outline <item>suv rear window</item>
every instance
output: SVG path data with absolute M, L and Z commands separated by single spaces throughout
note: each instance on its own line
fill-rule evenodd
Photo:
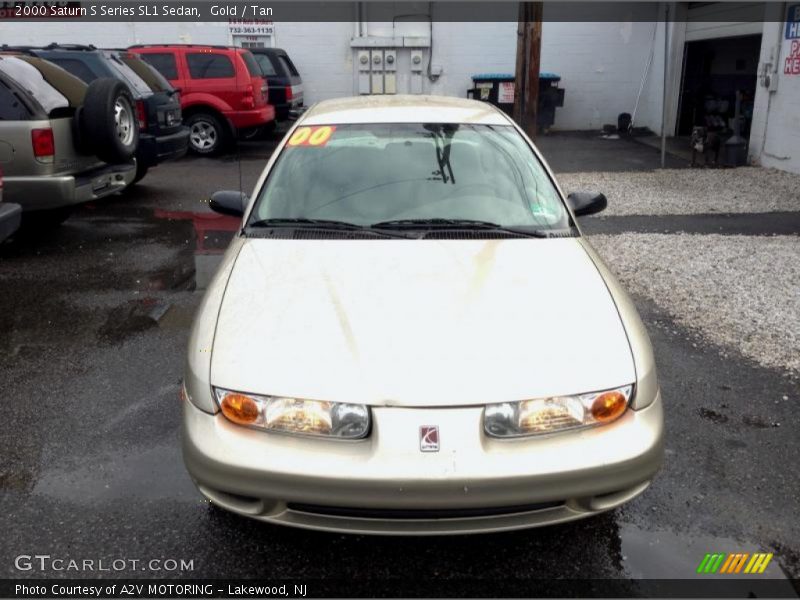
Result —
M 192 53 L 186 55 L 190 76 L 195 79 L 220 78 L 234 77 L 235 71 L 232 63 L 229 58 L 225 55 L 217 53 Z
M 269 55 L 259 53 L 254 56 L 264 76 L 276 76 L 277 73 L 271 61 Z
M 82 105 L 87 87 L 85 83 L 78 78 L 50 62 L 38 58 L 26 56 L 7 56 L 0 58 L 0 69 L 24 89 L 28 91 L 49 115 L 58 109 L 65 108 L 72 108 Z
M 140 55 L 143 60 L 152 66 L 167 79 L 172 80 L 178 79 L 178 75 L 175 55 L 171 53 L 144 53 Z
M 278 55 L 279 60 L 280 60 L 287 72 L 294 76 L 299 76 L 299 73 L 292 62 L 287 56 L 283 55 Z
M 133 92 L 135 97 L 148 96 L 152 91 L 150 86 L 134 71 L 118 57 L 117 53 L 111 52 L 106 54 L 109 67 L 117 73 L 119 78 L 126 82 Z
M 98 77 L 83 61 L 71 58 L 50 57 L 48 60 L 66 70 L 87 83 L 90 83 Z
M 137 55 L 129 53 L 124 53 L 119 56 L 120 60 L 133 71 L 155 92 L 171 91 L 173 89 L 170 83 L 153 67 L 145 62 Z
M 240 52 L 240 54 L 246 66 L 251 77 L 259 77 L 263 76 L 261 68 L 252 53 L 248 51 Z
M 18 96 L 0 80 L 0 121 L 17 121 L 30 119 L 31 115 L 29 111 Z

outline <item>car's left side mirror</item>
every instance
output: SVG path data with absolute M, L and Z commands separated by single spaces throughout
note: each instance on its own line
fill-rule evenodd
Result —
M 246 193 L 239 191 L 226 190 L 214 192 L 211 196 L 210 201 L 210 208 L 214 211 L 221 214 L 233 216 L 242 216 L 247 206 L 249 199 Z
M 568 195 L 567 201 L 576 216 L 583 216 L 598 213 L 604 210 L 607 206 L 607 199 L 604 194 L 600 193 L 586 192 L 575 192 Z

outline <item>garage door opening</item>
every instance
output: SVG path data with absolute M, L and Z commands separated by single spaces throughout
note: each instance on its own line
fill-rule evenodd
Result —
M 761 35 L 741 36 L 687 42 L 685 46 L 679 108 L 676 132 L 679 137 L 690 136 L 695 126 L 701 126 L 727 140 L 734 132 L 738 97 L 739 107 L 739 133 L 746 141 L 749 137 L 757 79 L 757 72 L 761 43 Z

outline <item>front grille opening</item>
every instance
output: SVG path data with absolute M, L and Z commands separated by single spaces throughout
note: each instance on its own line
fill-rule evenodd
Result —
M 386 237 L 377 232 L 367 230 L 333 229 L 317 229 L 310 227 L 300 227 L 296 228 L 269 228 L 256 231 L 248 230 L 248 237 L 296 240 L 386 240 L 391 241 L 428 240 L 484 240 L 507 239 L 533 239 L 520 233 L 496 231 L 474 230 L 447 230 L 407 231 L 408 237 Z M 578 237 L 574 232 L 551 232 L 548 237 Z M 405 233 L 398 230 L 399 234 Z
M 329 516 L 389 520 L 420 519 L 452 519 L 509 515 L 551 509 L 563 506 L 565 502 L 559 501 L 552 502 L 500 507 L 449 509 L 388 509 L 337 507 L 298 503 L 290 503 L 286 506 L 293 511 Z

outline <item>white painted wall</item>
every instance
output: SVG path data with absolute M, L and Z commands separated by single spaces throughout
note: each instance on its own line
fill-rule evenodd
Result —
M 784 74 L 784 62 L 790 50 L 791 41 L 784 38 L 786 16 L 782 5 L 767 5 L 762 34 L 762 43 L 759 69 L 769 68 L 769 64 L 777 66 L 777 71 L 772 76 L 777 78 L 777 88 L 772 92 L 762 85 L 758 85 L 754 105 L 754 115 L 751 131 L 749 151 L 751 159 L 754 163 L 800 174 L 800 112 L 798 108 L 800 101 L 800 75 L 792 75 Z
M 488 73 L 514 73 L 516 52 L 517 24 L 511 22 L 489 23 L 465 22 L 434 22 L 433 27 L 433 37 L 434 41 L 433 62 L 443 66 L 443 73 L 437 82 L 430 84 L 430 93 L 465 97 L 467 89 L 473 86 L 471 76 L 475 74 Z
M 654 40 L 654 29 L 659 28 L 655 22 L 638 22 L 631 20 L 624 22 L 545 22 L 543 26 L 541 67 L 543 71 L 551 71 L 562 75 L 561 86 L 565 88 L 565 107 L 557 111 L 556 123 L 557 129 L 598 129 L 608 122 L 616 124 L 618 115 L 623 112 L 633 113 L 641 81 Z M 636 118 L 636 124 L 649 127 L 657 132 L 660 125 L 660 98 L 662 53 L 657 50 L 645 84 Z M 656 4 L 648 6 L 631 6 L 631 17 L 656 19 Z M 654 89 L 658 91 L 656 99 L 652 93 Z
M 556 129 L 598 129 L 605 123 L 615 123 L 619 112 L 632 112 L 652 40 L 654 23 L 630 21 L 622 23 L 572 23 L 544 22 L 541 69 L 561 74 L 566 93 L 565 107 L 556 110 Z M 433 24 L 433 63 L 443 66 L 443 73 L 436 82 L 425 82 L 425 90 L 434 94 L 465 96 L 473 74 L 489 72 L 513 73 L 516 48 L 516 23 L 437 22 Z M 304 78 L 306 102 L 310 103 L 327 98 L 354 94 L 353 60 L 350 43 L 356 29 L 353 22 L 303 23 L 275 23 L 274 45 L 287 49 Z M 75 23 L 67 27 L 59 23 L 0 23 L 0 40 L 9 44 L 44 44 L 52 41 L 91 43 L 99 47 L 122 47 L 136 43 L 201 43 L 230 44 L 231 40 L 225 23 Z M 642 96 L 637 122 L 657 131 L 660 123 L 660 80 L 655 59 Z M 393 27 L 391 23 L 367 23 L 369 35 L 429 35 L 429 22 L 397 22 Z M 655 6 L 631 9 L 656 13 Z

